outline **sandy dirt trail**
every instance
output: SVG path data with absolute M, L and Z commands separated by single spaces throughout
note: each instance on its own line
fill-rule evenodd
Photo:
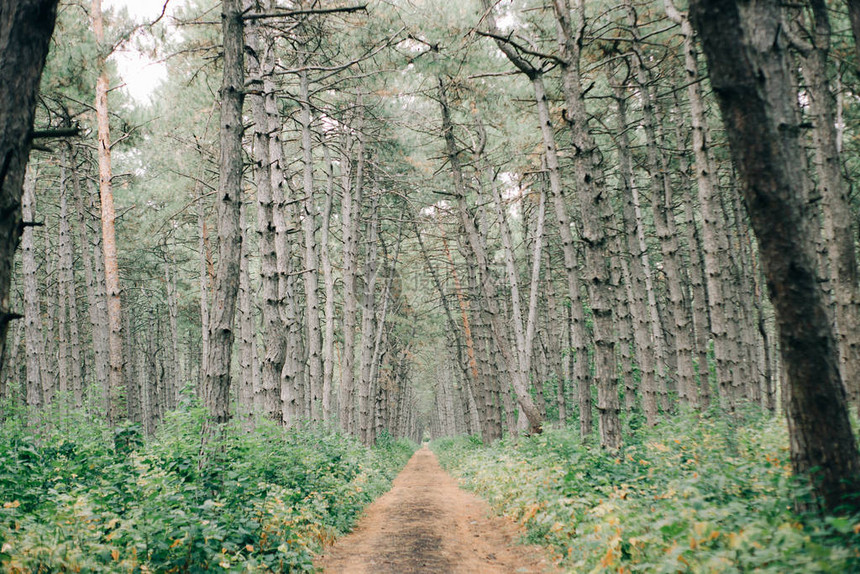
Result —
M 315 563 L 327 574 L 348 574 L 477 573 L 553 573 L 558 572 L 538 547 L 516 544 L 520 533 L 514 523 L 492 515 L 487 503 L 459 488 L 455 480 L 441 469 L 434 454 L 426 447 L 418 450 L 394 482 L 391 490 L 367 508 L 353 533 L 341 539 Z

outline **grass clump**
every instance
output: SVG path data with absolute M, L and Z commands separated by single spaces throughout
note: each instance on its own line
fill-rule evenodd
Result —
M 200 408 L 171 413 L 155 437 L 145 442 L 133 424 L 112 431 L 102 424 L 76 415 L 61 428 L 34 434 L 24 425 L 8 421 L 0 427 L 0 572 L 286 572 L 311 570 L 313 553 L 351 527 L 361 509 L 385 490 L 416 447 L 410 443 L 385 437 L 370 451 L 354 440 L 319 428 L 286 430 L 270 422 L 260 422 L 252 433 L 234 423 L 202 440 L 205 412 Z
M 742 424 L 688 414 L 651 430 L 641 430 L 632 442 L 616 453 L 583 446 L 573 430 L 554 430 L 514 442 L 506 439 L 488 448 L 469 438 L 443 439 L 432 445 L 444 467 L 458 477 L 465 486 L 485 498 L 497 512 L 515 520 L 525 528 L 527 541 L 549 546 L 562 566 L 578 572 L 860 572 L 860 517 L 823 517 L 796 513 L 794 501 L 805 494 L 791 475 L 785 425 L 781 419 L 758 416 Z

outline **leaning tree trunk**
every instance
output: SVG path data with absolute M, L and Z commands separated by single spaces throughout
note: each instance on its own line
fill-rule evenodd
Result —
M 240 221 L 242 173 L 243 169 L 242 151 L 244 82 L 243 55 L 244 45 L 241 0 L 222 0 L 222 29 L 224 49 L 223 75 L 221 88 L 220 167 L 218 202 L 219 259 L 214 283 L 212 313 L 209 328 L 210 347 L 204 386 L 205 392 L 205 404 L 213 421 L 224 424 L 229 418 L 230 370 L 234 335 L 233 322 L 238 292 L 241 245 Z
M 568 0 L 554 0 L 563 82 L 563 92 L 567 109 L 566 118 L 574 151 L 573 162 L 582 226 L 582 238 L 585 245 L 585 269 L 587 290 L 594 320 L 595 374 L 598 391 L 598 409 L 601 446 L 612 449 L 620 448 L 622 442 L 615 358 L 614 321 L 612 305 L 613 297 L 613 286 L 610 279 L 611 235 L 614 224 L 598 147 L 589 130 L 589 116 L 586 108 L 580 72 L 580 54 L 585 26 L 585 7 L 582 0 L 577 0 L 574 8 L 575 22 L 571 22 L 571 8 Z M 542 129 L 546 132 L 550 129 L 549 116 L 541 117 Z M 546 103 L 545 94 L 537 99 Z
M 495 297 L 491 283 L 488 257 L 480 233 L 468 211 L 466 200 L 466 188 L 449 111 L 444 81 L 439 77 L 438 82 L 439 103 L 442 115 L 442 133 L 446 146 L 446 153 L 451 169 L 461 226 L 465 228 L 471 250 L 482 276 L 482 285 L 483 294 L 488 304 L 492 304 Z M 528 421 L 531 432 L 538 434 L 541 430 L 542 418 L 538 409 L 528 391 L 527 371 L 523 372 L 523 359 L 519 344 L 516 349 L 511 349 L 506 335 L 507 331 L 497 310 L 491 310 L 494 337 L 499 348 L 503 355 L 512 380 L 512 385 L 519 404 Z M 519 321 L 522 330 L 522 318 L 515 316 L 514 322 Z M 516 316 L 519 305 L 518 300 L 513 310 Z
M 620 85 L 614 85 L 613 90 L 617 108 L 618 134 L 617 147 L 621 194 L 621 224 L 626 238 L 627 248 L 630 254 L 628 290 L 629 294 L 629 305 L 633 323 L 633 333 L 638 365 L 641 373 L 641 384 L 642 404 L 647 423 L 651 426 L 657 424 L 657 385 L 655 371 L 655 355 L 649 308 L 649 296 L 653 291 L 648 275 L 650 264 L 644 242 L 638 193 L 633 180 L 632 161 L 628 136 L 626 92 Z
M 802 68 L 810 97 L 810 111 L 814 125 L 815 154 L 814 159 L 822 198 L 823 228 L 829 263 L 831 283 L 836 305 L 835 321 L 837 330 L 842 376 L 851 400 L 860 409 L 860 286 L 858 282 L 858 268 L 855 250 L 855 231 L 852 210 L 849 204 L 849 187 L 842 174 L 840 156 L 838 148 L 835 107 L 836 103 L 827 78 L 827 70 L 831 30 L 826 3 L 822 0 L 812 0 L 812 45 L 803 51 Z
M 728 336 L 727 298 L 724 292 L 724 280 L 721 259 L 727 248 L 719 210 L 718 187 L 709 152 L 709 131 L 698 70 L 698 62 L 693 29 L 688 19 L 676 9 L 671 0 L 664 0 L 666 11 L 670 18 L 681 25 L 681 32 L 684 38 L 685 80 L 690 108 L 692 139 L 698 195 L 702 217 L 702 234 L 703 260 L 711 333 L 713 340 L 716 376 L 721 398 L 728 403 L 729 411 L 734 407 L 731 393 L 732 371 L 730 357 L 730 342 Z M 707 375 L 708 370 L 700 365 L 700 373 L 704 373 L 702 385 L 709 384 Z
M 732 0 L 693 0 L 691 13 L 708 59 L 711 83 L 720 105 L 732 153 L 743 184 L 743 192 L 753 228 L 758 239 L 763 267 L 774 307 L 786 377 L 788 401 L 787 408 L 792 463 L 796 474 L 810 475 L 812 487 L 826 511 L 834 512 L 844 505 L 856 509 L 860 470 L 860 458 L 849 420 L 839 369 L 837 343 L 828 318 L 827 304 L 818 281 L 814 249 L 803 189 L 805 159 L 801 129 L 796 112 L 797 98 L 791 81 L 793 72 L 781 30 L 783 20 L 779 2 L 745 3 Z
M 22 231 L 21 197 L 26 168 L 32 143 L 35 109 L 41 76 L 55 23 L 58 0 L 0 0 L 0 78 L 4 78 L 0 85 L 0 173 L 0 372 L 2 368 L 9 321 L 21 316 L 10 311 L 10 290 L 14 257 Z

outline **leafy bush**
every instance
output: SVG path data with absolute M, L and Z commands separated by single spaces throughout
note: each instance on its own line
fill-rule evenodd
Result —
M 7 572 L 284 572 L 312 570 L 312 554 L 351 527 L 361 508 L 384 491 L 414 450 L 414 444 L 388 439 L 370 451 L 351 439 L 317 428 L 288 431 L 264 421 L 251 434 L 236 425 L 220 429 L 204 429 L 205 413 L 200 409 L 171 413 L 154 439 L 143 445 L 137 428 L 123 427 L 114 432 L 99 423 L 79 417 L 70 424 L 34 435 L 24 425 L 10 422 L 0 426 L 0 570 Z
M 715 418 L 687 415 L 654 429 L 640 431 L 639 438 L 615 454 L 582 445 L 574 431 L 550 431 L 515 443 L 507 440 L 486 448 L 466 439 L 445 439 L 432 444 L 444 466 L 484 498 L 498 511 L 525 526 L 527 540 L 550 547 L 562 565 L 577 572 L 860 572 L 860 516 L 853 519 L 800 515 L 794 511 L 794 498 L 805 494 L 791 476 L 784 422 L 778 419 L 757 417 L 740 426 Z

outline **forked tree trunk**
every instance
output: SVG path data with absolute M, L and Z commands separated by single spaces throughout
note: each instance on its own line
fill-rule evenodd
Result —
M 793 74 L 781 28 L 783 20 L 778 2 L 748 3 L 731 0 L 693 0 L 690 9 L 708 60 L 711 82 L 720 105 L 732 153 L 742 181 L 745 201 L 760 248 L 762 261 L 775 311 L 787 384 L 790 448 L 794 471 L 802 476 L 811 473 L 811 485 L 826 511 L 837 512 L 845 504 L 850 511 L 856 510 L 860 471 L 860 458 L 849 420 L 839 369 L 837 343 L 828 318 L 826 302 L 818 281 L 811 227 L 805 204 L 804 176 L 805 154 L 796 110 L 797 98 L 792 83 Z

